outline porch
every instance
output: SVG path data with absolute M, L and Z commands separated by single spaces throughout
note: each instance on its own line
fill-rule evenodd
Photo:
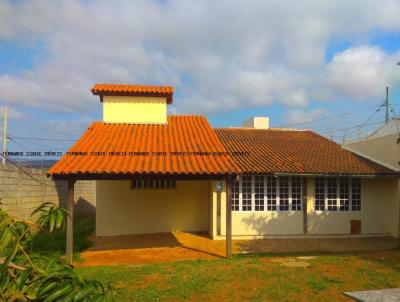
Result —
M 93 236 L 91 239 L 93 246 L 79 255 L 83 261 L 76 266 L 131 265 L 190 260 L 205 260 L 225 257 L 226 245 L 225 240 L 211 240 L 206 233 L 171 232 L 167 233 L 99 237 Z M 391 237 L 365 237 L 361 238 L 315 238 L 281 239 L 234 240 L 232 246 L 233 254 L 246 253 L 283 253 L 313 253 L 338 252 L 381 251 L 399 248 L 399 241 Z

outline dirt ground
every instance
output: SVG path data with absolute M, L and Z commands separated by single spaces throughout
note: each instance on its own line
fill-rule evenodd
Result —
M 204 234 L 195 234 L 180 232 L 171 233 L 119 236 L 96 238 L 92 238 L 93 246 L 79 255 L 83 261 L 76 266 L 99 266 L 131 264 L 142 264 L 164 262 L 170 262 L 193 259 L 206 259 L 221 258 L 225 256 L 225 240 L 211 240 Z M 337 252 L 389 250 L 399 247 L 399 241 L 390 237 L 373 237 L 369 238 L 344 238 L 336 239 L 332 238 L 282 239 L 249 240 L 233 241 L 233 253 L 279 253 L 302 252 Z

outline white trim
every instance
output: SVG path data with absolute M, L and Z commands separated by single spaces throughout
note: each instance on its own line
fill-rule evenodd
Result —
M 360 212 L 362 209 L 362 194 L 361 179 L 358 177 L 347 178 L 348 180 L 348 186 L 349 210 L 345 211 L 340 211 L 340 182 L 341 178 L 337 177 L 333 177 L 330 179 L 334 178 L 336 182 L 336 203 L 337 207 L 336 211 L 328 209 L 328 177 L 314 177 L 314 206 L 313 211 L 318 213 L 325 212 L 336 212 L 340 213 L 355 212 Z M 324 185 L 324 210 L 316 210 L 316 200 L 315 196 L 316 192 L 316 178 L 322 178 Z M 353 210 L 353 195 L 352 197 L 353 181 L 354 179 L 359 179 L 360 185 L 360 210 Z
M 293 198 L 292 197 L 292 177 L 288 176 L 283 176 L 287 178 L 288 192 L 288 210 L 280 210 L 281 197 L 280 186 L 280 178 L 272 175 L 264 174 L 257 175 L 253 174 L 245 174 L 240 177 L 238 181 L 239 201 L 239 210 L 232 209 L 233 212 L 292 212 L 294 213 L 301 212 L 303 208 L 301 201 L 299 210 L 293 210 L 292 207 Z M 263 182 L 264 196 L 263 200 L 264 208 L 265 209 L 256 211 L 255 198 L 256 190 L 255 186 L 256 182 L 256 176 L 263 176 Z M 251 193 L 251 199 L 250 210 L 243 210 L 243 177 L 250 177 Z M 269 177 L 272 181 L 270 182 L 275 184 L 275 192 L 271 192 L 275 197 L 275 210 L 268 210 L 268 181 Z M 303 191 L 303 184 L 300 176 L 294 176 L 300 178 L 300 195 Z M 234 194 L 234 191 L 231 192 Z

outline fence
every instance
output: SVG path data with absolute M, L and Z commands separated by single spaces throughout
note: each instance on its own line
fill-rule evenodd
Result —
M 25 219 L 29 218 L 32 211 L 44 202 L 53 202 L 62 206 L 66 206 L 67 194 L 67 185 L 66 181 L 54 181 L 46 176 L 47 169 L 25 168 L 21 169 L 9 163 L 5 165 L 0 165 L 0 196 L 1 208 L 5 210 L 13 216 Z M 75 197 L 74 220 L 80 220 L 95 216 L 96 198 L 96 185 L 95 181 L 77 181 L 75 184 Z

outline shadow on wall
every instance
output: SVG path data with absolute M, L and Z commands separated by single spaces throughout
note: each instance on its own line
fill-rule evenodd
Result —
M 253 213 L 241 219 L 241 222 L 246 225 L 246 230 L 259 235 L 290 235 L 303 234 L 303 211 L 288 211 L 286 212 L 261 212 Z M 331 228 L 338 230 L 342 230 L 341 234 L 350 234 L 350 221 L 353 220 L 361 219 L 361 212 L 322 211 L 318 212 L 313 211 L 313 212 L 307 214 L 307 225 L 308 233 L 319 233 Z M 268 218 L 266 219 L 266 215 L 262 215 L 262 213 L 268 213 Z
M 77 181 L 75 184 L 75 194 L 74 201 L 75 199 L 74 214 L 74 221 L 81 221 L 87 219 L 92 218 L 96 216 L 96 208 L 95 203 L 96 199 L 95 184 L 93 181 Z M 67 181 L 54 181 L 59 201 L 59 206 L 66 208 L 67 204 L 68 194 L 67 185 Z
M 267 214 L 263 215 L 264 212 L 253 213 L 241 219 L 242 224 L 244 224 L 244 231 L 253 235 L 277 236 L 304 235 L 303 228 L 303 211 L 289 211 L 287 212 L 267 212 Z M 328 217 L 332 215 L 330 212 L 324 211 L 326 212 L 314 212 L 311 219 L 309 212 L 307 225 L 308 233 L 317 233 L 326 229 L 326 225 L 331 226 L 332 222 L 335 224 L 334 217 Z M 258 245 L 260 244 L 260 240 L 248 240 L 238 242 L 239 247 L 244 250 L 258 250 Z M 346 224 L 349 234 L 350 232 L 350 221 Z

